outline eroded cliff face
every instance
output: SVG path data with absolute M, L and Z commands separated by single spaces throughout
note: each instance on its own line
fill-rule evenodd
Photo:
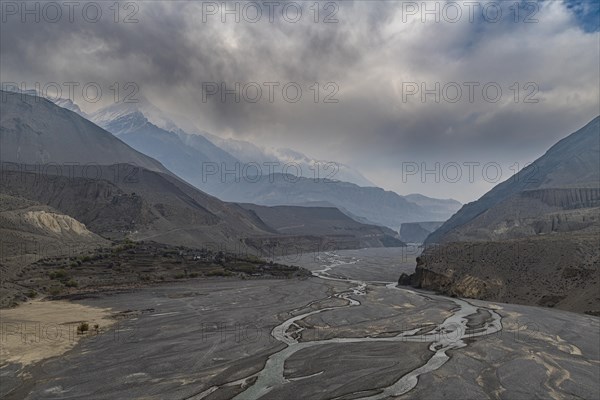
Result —
M 496 186 L 476 201 L 465 205 L 438 229 L 427 238 L 426 244 L 445 243 L 456 241 L 497 240 L 489 237 L 490 227 L 503 221 L 518 220 L 524 218 L 537 218 L 548 212 L 600 207 L 600 115 L 577 131 L 569 135 L 554 145 L 542 156 L 510 178 Z M 521 235 L 521 229 L 516 229 L 515 234 Z
M 574 188 L 558 189 L 554 188 L 550 189 L 529 190 L 522 192 L 522 196 L 539 200 L 545 204 L 567 210 L 572 209 L 600 207 L 600 189 L 596 187 L 584 187 L 582 188 Z
M 468 222 L 456 228 L 445 234 L 441 243 L 469 241 L 491 241 L 517 239 L 541 234 L 563 232 L 580 232 L 600 225 L 600 191 L 595 189 L 578 188 L 580 189 L 555 189 L 527 191 L 511 197 L 482 213 Z
M 66 215 L 42 211 L 28 211 L 23 216 L 23 220 L 39 229 L 49 231 L 58 234 L 66 234 L 71 233 L 79 235 L 88 236 L 93 235 L 83 224 L 71 217 Z
M 414 274 L 400 276 L 399 284 L 435 291 L 446 295 L 502 302 L 536 305 L 552 307 L 600 316 L 600 252 L 598 232 L 588 234 L 564 234 L 546 235 L 510 241 L 454 243 L 427 248 L 417 260 L 417 266 Z
M 444 271 L 431 269 L 427 267 L 426 261 L 427 259 L 422 256 L 417 258 L 417 265 L 415 273 L 411 278 L 411 284 L 417 287 L 430 290 L 435 290 L 443 292 L 447 292 L 448 288 L 451 286 L 454 279 L 454 269 L 448 269 Z
M 497 301 L 554 307 L 596 315 L 600 315 L 600 159 L 600 116 L 581 129 L 558 142 L 541 157 L 512 177 L 496 186 L 475 202 L 467 204 L 427 238 L 425 243 L 428 248 L 424 251 L 412 276 L 401 276 L 399 283 L 436 291 L 449 295 Z
M 502 288 L 502 283 L 499 279 L 487 280 L 468 274 L 463 276 L 456 273 L 455 269 L 449 268 L 443 270 L 428 265 L 429 260 L 427 255 L 424 257 L 418 257 L 415 273 L 411 275 L 403 274 L 399 280 L 399 284 L 404 286 L 409 285 L 418 288 L 435 291 L 443 294 L 455 297 L 478 298 L 486 298 L 493 297 Z

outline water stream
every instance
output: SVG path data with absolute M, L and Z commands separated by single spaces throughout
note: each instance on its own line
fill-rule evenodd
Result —
M 407 393 L 417 385 L 419 376 L 438 369 L 450 359 L 446 352 L 468 346 L 464 339 L 494 334 L 502 329 L 501 316 L 492 309 L 477 307 L 464 300 L 420 293 L 408 289 L 396 287 L 396 282 L 369 282 L 334 276 L 329 273 L 336 267 L 356 263 L 358 259 L 345 260 L 335 253 L 326 253 L 322 257 L 322 269 L 313 271 L 313 275 L 322 279 L 344 282 L 354 285 L 350 289 L 333 295 L 326 299 L 335 298 L 345 300 L 347 304 L 339 306 L 333 306 L 311 311 L 291 317 L 274 328 L 271 333 L 274 338 L 287 345 L 284 349 L 271 355 L 260 372 L 235 383 L 246 388 L 233 399 L 241 400 L 258 399 L 277 387 L 301 379 L 318 379 L 319 373 L 299 378 L 290 379 L 285 377 L 284 370 L 285 361 L 296 352 L 312 347 L 330 344 L 344 344 L 374 342 L 418 342 L 431 343 L 429 348 L 434 354 L 425 364 L 405 374 L 392 384 L 386 387 L 378 388 L 379 393 L 357 398 L 363 399 L 378 400 Z M 444 321 L 426 333 L 420 333 L 421 328 L 404 331 L 394 336 L 386 337 L 335 338 L 302 342 L 297 339 L 303 329 L 295 323 L 312 315 L 352 307 L 358 307 L 362 304 L 358 299 L 366 294 L 365 290 L 369 284 L 384 284 L 390 290 L 404 290 L 416 295 L 455 303 L 457 307 Z M 468 329 L 468 317 L 477 314 L 481 309 L 486 311 L 492 316 L 476 329 Z M 217 390 L 219 386 L 214 386 L 193 398 L 200 399 Z M 252 385 L 248 385 L 247 380 L 256 376 L 256 380 Z M 230 383 L 225 386 L 230 386 L 234 383 Z

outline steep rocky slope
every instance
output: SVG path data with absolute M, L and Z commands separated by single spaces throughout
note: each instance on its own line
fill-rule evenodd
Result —
M 586 233 L 575 233 L 532 236 L 528 238 L 499 241 L 457 242 L 429 248 L 418 258 L 415 274 L 409 275 L 404 274 L 399 278 L 399 283 L 442 293 L 447 295 L 510 303 L 514 303 L 552 307 L 600 316 L 600 268 L 599 245 L 600 229 Z
M 581 129 L 565 138 L 553 146 L 541 157 L 512 177 L 496 186 L 477 201 L 464 205 L 460 210 L 427 238 L 427 243 L 440 243 L 462 239 L 456 229 L 468 225 L 485 227 L 487 223 L 484 219 L 518 220 L 523 211 L 528 218 L 563 209 L 599 207 L 598 192 L 600 185 L 600 117 L 597 117 Z M 485 236 L 479 237 L 483 240 L 489 239 Z
M 415 274 L 401 276 L 399 282 L 442 292 L 446 294 L 490 300 L 547 306 L 600 315 L 600 116 L 555 145 L 541 157 L 514 177 L 498 185 L 477 201 L 466 205 L 449 220 L 427 238 L 425 251 L 418 260 Z

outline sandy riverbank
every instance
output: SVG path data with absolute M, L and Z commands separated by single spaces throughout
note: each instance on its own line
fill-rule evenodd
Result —
M 97 308 L 62 300 L 54 301 L 34 300 L 12 309 L 0 309 L 1 328 L 0 347 L 0 365 L 5 365 L 9 363 L 18 363 L 24 366 L 46 359 L 60 355 L 72 348 L 81 339 L 92 336 L 107 330 L 116 320 L 111 318 L 112 310 L 108 308 Z M 83 322 L 88 324 L 89 330 L 83 334 L 77 332 L 79 325 Z M 94 329 L 98 324 L 98 332 Z

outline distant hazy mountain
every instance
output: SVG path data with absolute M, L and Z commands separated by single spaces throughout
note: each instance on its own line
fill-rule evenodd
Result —
M 193 127 L 193 124 L 179 115 L 176 123 L 171 116 L 157 107 L 144 97 L 129 102 L 117 102 L 101 109 L 89 115 L 89 119 L 102 127 L 114 121 L 130 114 L 140 113 L 152 124 L 167 131 L 172 131 L 180 129 L 181 123 L 184 123 L 186 127 L 189 126 Z
M 172 131 L 165 130 L 151 123 L 142 112 L 132 105 L 125 105 L 121 108 L 113 106 L 109 107 L 91 115 L 90 119 L 135 149 L 162 162 L 167 168 L 188 182 L 200 189 L 209 193 L 214 194 L 213 186 L 220 183 L 220 173 L 216 176 L 211 176 L 211 180 L 203 179 L 203 169 L 210 163 L 215 164 L 219 170 L 225 162 L 226 168 L 233 169 L 239 161 L 200 135 L 189 134 L 179 129 Z
M 441 226 L 444 222 L 437 222 L 417 222 L 403 223 L 400 228 L 399 234 L 401 240 L 407 243 L 423 243 L 430 234 Z
M 201 151 L 203 158 L 199 161 L 220 162 L 226 162 L 227 168 L 234 169 L 233 163 L 238 162 L 242 164 L 255 163 L 260 164 L 278 162 L 282 165 L 292 163 L 300 167 L 299 175 L 310 178 L 319 177 L 351 182 L 361 186 L 376 186 L 359 172 L 346 165 L 333 161 L 318 161 L 292 149 L 268 148 L 263 148 L 245 141 L 229 139 L 224 139 L 206 132 L 202 132 L 196 129 L 190 121 L 183 121 L 188 130 L 180 128 L 182 117 L 177 118 L 177 123 L 168 115 L 146 99 L 141 99 L 134 103 L 117 103 L 99 110 L 89 115 L 89 119 L 110 132 L 120 137 L 125 133 L 144 133 L 143 129 L 152 129 L 156 137 L 156 127 L 168 133 L 177 133 L 186 144 L 193 143 L 195 148 Z M 136 146 L 144 144 L 142 140 L 135 141 L 130 137 L 121 137 L 124 141 L 133 147 L 169 165 L 168 161 L 153 154 L 154 149 L 149 143 L 144 150 Z M 78 107 L 69 100 L 60 99 L 57 104 L 79 113 Z M 212 183 L 203 182 L 205 186 L 198 186 L 202 189 L 210 191 Z M 136 123 L 128 127 L 128 123 Z M 145 124 L 150 125 L 145 128 Z
M 87 114 L 81 110 L 79 106 L 76 104 L 70 99 L 67 99 L 60 98 L 52 100 L 56 105 L 57 105 L 63 108 L 65 108 L 74 112 L 85 118 L 87 118 Z
M 418 205 L 428 210 L 430 213 L 439 215 L 438 221 L 445 221 L 458 210 L 462 206 L 459 202 L 453 199 L 442 199 L 432 198 L 419 194 L 410 194 L 408 195 L 402 196 L 409 201 Z
M 335 244 L 335 249 L 374 247 L 401 247 L 406 245 L 396 238 L 397 234 L 393 230 L 379 226 L 362 224 L 349 217 L 336 208 L 332 207 L 313 207 L 279 206 L 270 207 L 251 204 L 239 204 L 244 208 L 253 212 L 270 227 L 282 235 L 293 235 L 297 237 L 307 237 L 316 236 L 324 238 L 324 243 Z
M 360 187 L 352 183 L 324 180 L 316 180 L 280 174 L 269 175 L 254 179 L 242 179 L 238 182 L 229 182 L 221 187 L 222 191 L 216 195 L 226 201 L 247 202 L 263 205 L 332 206 L 338 208 L 352 217 L 358 216 L 365 219 L 360 222 L 367 222 L 389 227 L 397 231 L 402 223 L 429 220 L 444 220 L 448 218 L 460 207 L 460 203 L 453 201 L 454 207 L 449 204 L 442 210 L 439 206 L 431 208 L 419 205 L 393 192 L 374 187 Z M 434 204 L 436 199 L 430 199 Z
M 311 158 L 295 150 L 287 148 L 263 148 L 246 141 L 231 139 L 225 139 L 204 132 L 202 134 L 218 146 L 234 156 L 239 160 L 245 163 L 249 163 L 253 162 L 261 164 L 268 162 L 278 162 L 282 165 L 288 164 L 292 164 L 300 167 L 300 174 L 294 170 L 294 174 L 307 178 L 321 178 L 342 181 L 357 184 L 355 185 L 366 187 L 375 187 L 376 185 L 365 177 L 358 171 L 344 164 L 331 160 L 319 160 Z M 281 169 L 276 172 L 283 172 Z
M 402 222 L 429 220 L 445 220 L 461 207 L 455 200 L 439 200 L 416 194 L 405 197 L 375 187 L 359 173 L 344 165 L 321 163 L 291 149 L 276 149 L 266 150 L 248 142 L 233 140 L 224 140 L 209 134 L 190 134 L 178 128 L 169 131 L 153 124 L 139 108 L 137 104 L 115 104 L 92 114 L 90 118 L 134 148 L 162 162 L 167 168 L 198 188 L 225 201 L 251 203 L 274 206 L 281 205 L 336 207 L 355 220 L 368 224 L 376 224 L 397 230 Z M 301 172 L 303 177 L 290 176 L 288 180 L 283 174 L 278 173 L 287 162 L 300 167 L 300 171 L 290 168 L 294 173 Z M 263 164 L 274 162 L 281 164 L 275 174 L 269 175 L 270 170 Z M 244 169 L 252 162 L 262 167 L 261 176 L 257 178 L 255 169 Z M 344 182 L 343 177 L 367 186 Z M 152 114 L 158 114 L 152 105 L 146 105 Z M 208 173 L 207 164 L 214 169 L 214 173 Z M 162 114 L 161 121 L 167 121 L 168 117 Z M 330 175 L 333 179 L 322 179 Z

